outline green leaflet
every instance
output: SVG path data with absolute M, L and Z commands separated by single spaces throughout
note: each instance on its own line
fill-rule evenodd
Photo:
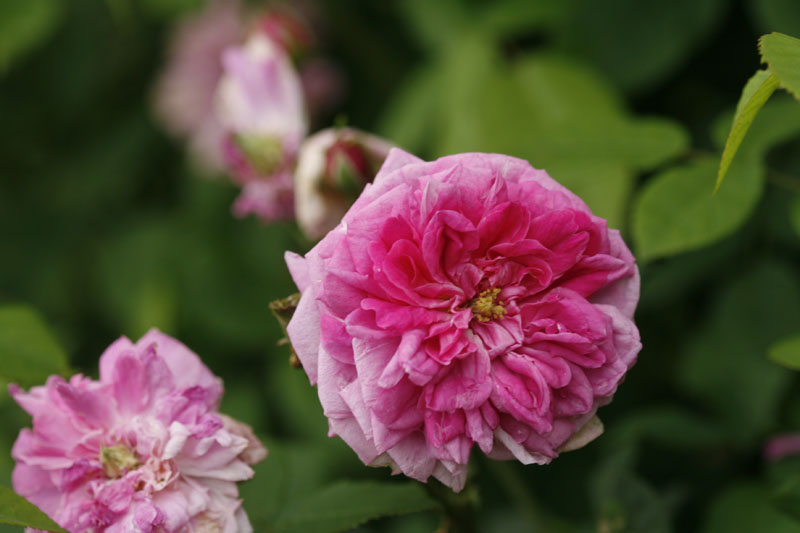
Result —
M 62 7 L 62 2 L 58 0 L 3 0 L 0 4 L 0 75 L 12 65 L 12 63 L 37 46 L 51 34 L 60 18 Z
M 67 533 L 61 528 L 39 509 L 7 487 L 0 485 L 0 523 L 24 527 L 30 527 L 55 532 L 60 532 Z
M 795 38 L 781 33 L 774 32 L 760 37 L 759 48 L 763 61 L 767 63 L 770 71 L 778 77 L 781 87 L 788 90 L 796 99 L 800 101 L 800 39 Z
M 68 372 L 67 358 L 63 350 L 49 331 L 39 314 L 29 307 L 17 305 L 0 306 L 0 379 L 9 383 L 15 383 L 25 387 L 42 384 L 52 374 L 64 374 Z
M 762 69 L 752 76 L 745 86 L 739 101 L 730 131 L 722 155 L 717 176 L 714 193 L 717 193 L 736 153 L 757 114 L 778 86 L 778 78 L 773 74 Z
M 772 346 L 768 353 L 769 359 L 783 366 L 800 371 L 800 336 L 794 336 L 780 341 Z
M 767 63 L 769 69 L 759 71 L 747 82 L 740 98 L 720 163 L 715 189 L 716 194 L 740 145 L 755 117 L 778 86 L 789 91 L 796 99 L 800 101 L 800 40 L 781 33 L 774 32 L 759 38 L 759 49 L 763 62 Z

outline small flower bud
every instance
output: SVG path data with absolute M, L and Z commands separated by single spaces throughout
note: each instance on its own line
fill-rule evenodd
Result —
M 336 226 L 344 214 L 366 185 L 371 182 L 392 147 L 390 143 L 376 136 L 352 128 L 325 129 L 308 138 L 301 146 L 294 178 L 295 184 L 295 210 L 298 223 L 309 238 L 318 238 Z

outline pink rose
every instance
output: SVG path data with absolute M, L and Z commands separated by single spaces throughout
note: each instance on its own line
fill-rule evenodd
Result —
M 166 64 L 155 88 L 155 111 L 169 133 L 179 138 L 187 138 L 193 157 L 209 171 L 221 171 L 224 166 L 220 146 L 223 136 L 222 128 L 216 116 L 214 106 L 214 95 L 222 72 L 221 55 L 224 49 L 236 43 L 243 37 L 245 25 L 238 0 L 210 0 L 202 11 L 183 20 L 176 28 L 171 40 Z
M 777 461 L 787 457 L 800 454 L 800 433 L 789 433 L 775 436 L 770 439 L 765 446 L 763 452 L 766 459 L 770 461 Z
M 390 143 L 376 136 L 351 128 L 328 128 L 308 137 L 301 146 L 294 178 L 295 194 L 295 211 L 298 224 L 308 237 L 318 239 L 337 226 L 342 217 L 361 192 L 366 184 L 372 181 L 392 147 Z
M 311 382 L 316 385 L 332 435 L 340 435 L 368 465 L 391 465 L 394 470 L 423 481 L 432 475 L 457 491 L 463 488 L 469 456 L 474 443 L 491 458 L 545 464 L 563 451 L 580 447 L 603 430 L 595 415 L 597 408 L 609 402 L 642 347 L 632 318 L 639 296 L 639 278 L 634 259 L 616 230 L 611 230 L 575 195 L 527 162 L 503 155 L 461 154 L 427 162 L 394 148 L 376 177 L 336 227 L 304 257 L 287 252 L 287 263 L 302 296 L 287 332 Z
M 285 51 L 260 31 L 252 34 L 243 46 L 228 48 L 223 55 L 224 74 L 216 91 L 218 117 L 226 133 L 223 148 L 224 157 L 234 180 L 244 186 L 246 199 L 238 201 L 235 210 L 239 216 L 253 212 L 266 220 L 290 217 L 293 211 L 291 178 L 298 147 L 308 131 L 301 82 Z M 254 187 L 246 187 L 252 183 L 259 183 Z
M 233 533 L 253 531 L 239 500 L 236 483 L 253 477 L 250 465 L 265 459 L 266 451 L 247 426 L 217 412 L 223 389 L 221 380 L 213 375 L 193 352 L 176 340 L 153 329 L 134 345 L 124 336 L 112 344 L 101 357 L 99 382 L 77 374 L 68 381 L 52 375 L 44 386 L 34 387 L 27 393 L 12 384 L 9 393 L 33 418 L 33 429 L 22 429 L 11 453 L 17 464 L 13 473 L 14 489 L 71 532 L 107 533 L 212 531 Z

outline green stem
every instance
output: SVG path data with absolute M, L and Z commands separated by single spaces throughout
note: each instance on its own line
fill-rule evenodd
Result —
M 543 532 L 547 530 L 542 511 L 535 496 L 520 475 L 516 465 L 505 461 L 488 460 L 484 463 L 509 497 L 520 511 L 527 519 L 533 532 Z
M 436 533 L 477 533 L 475 506 L 477 499 L 477 490 L 468 484 L 461 493 L 455 493 L 448 487 L 433 478 L 423 485 L 428 493 L 441 504 L 443 513 L 443 520 Z

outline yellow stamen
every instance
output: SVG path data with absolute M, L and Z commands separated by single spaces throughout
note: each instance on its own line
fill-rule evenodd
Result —
M 475 317 L 481 322 L 487 322 L 493 319 L 500 319 L 504 318 L 506 311 L 503 301 L 495 301 L 502 290 L 498 288 L 483 290 L 472 302 L 470 306 Z
M 101 446 L 100 461 L 106 474 L 110 478 L 116 478 L 121 476 L 129 469 L 135 468 L 139 465 L 139 461 L 135 454 L 126 445 L 119 444 L 114 446 L 108 447 Z

